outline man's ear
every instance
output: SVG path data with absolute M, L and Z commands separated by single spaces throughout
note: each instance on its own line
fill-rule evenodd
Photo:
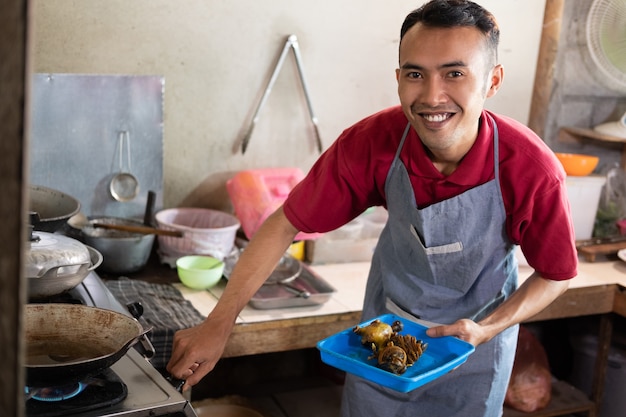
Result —
M 491 71 L 490 77 L 489 82 L 490 80 L 490 86 L 487 92 L 486 96 L 487 98 L 492 97 L 496 94 L 503 82 L 504 72 L 503 68 L 501 64 L 497 64 Z

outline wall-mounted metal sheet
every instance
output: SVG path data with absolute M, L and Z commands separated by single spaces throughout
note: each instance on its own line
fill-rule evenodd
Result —
M 143 218 L 148 190 L 157 192 L 156 209 L 162 208 L 163 170 L 163 105 L 164 77 L 156 76 L 95 75 L 69 74 L 34 74 L 32 93 L 32 109 L 30 147 L 30 183 L 54 188 L 69 194 L 81 202 L 83 215 L 92 216 L 110 216 L 131 218 Z M 114 200 L 109 188 L 111 180 L 120 170 L 120 151 L 125 169 L 130 154 L 130 171 L 139 181 L 139 194 L 128 202 Z M 128 131 L 127 148 L 120 150 L 120 131 Z

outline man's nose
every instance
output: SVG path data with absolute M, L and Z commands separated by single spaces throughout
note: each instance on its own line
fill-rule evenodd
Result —
M 438 77 L 429 77 L 423 84 L 423 88 L 420 100 L 423 104 L 431 107 L 435 107 L 441 104 L 447 100 L 447 95 L 445 90 L 443 81 Z

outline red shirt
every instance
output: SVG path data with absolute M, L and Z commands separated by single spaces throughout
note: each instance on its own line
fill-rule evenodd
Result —
M 544 277 L 553 280 L 564 280 L 576 277 L 578 261 L 563 169 L 553 153 L 542 140 L 527 127 L 508 117 L 489 113 L 497 123 L 499 139 L 500 180 L 506 214 L 506 230 L 511 242 L 520 245 L 528 263 Z M 385 181 L 407 123 L 401 108 L 396 106 L 367 117 L 344 131 L 314 165 L 304 180 L 293 189 L 284 205 L 285 215 L 294 226 L 303 232 L 326 232 L 342 226 L 371 206 L 386 206 Z M 454 172 L 447 177 L 435 169 L 414 129 L 410 130 L 399 156 L 407 169 L 414 190 L 417 206 L 422 208 L 455 196 L 494 178 L 493 129 L 483 111 L 477 140 Z

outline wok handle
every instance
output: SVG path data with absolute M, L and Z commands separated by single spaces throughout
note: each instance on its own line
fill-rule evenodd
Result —
M 156 192 L 149 190 L 147 196 L 147 201 L 145 210 L 144 215 L 144 225 L 148 227 L 154 227 L 154 213 L 156 201 Z
M 34 278 L 42 278 L 53 279 L 58 277 L 60 272 L 67 274 L 67 270 L 72 270 L 78 267 L 78 269 L 71 275 L 75 276 L 81 274 L 86 275 L 89 269 L 90 265 L 85 263 L 86 264 L 73 264 L 61 265 L 52 267 L 46 271 L 39 275 Z
M 142 353 L 143 355 L 146 359 L 150 359 L 154 357 L 155 353 L 155 349 L 153 345 L 147 336 L 145 334 L 140 337 L 139 341 L 138 341 L 141 346 Z
M 151 342 L 147 336 L 147 333 L 153 329 L 151 328 L 146 331 L 140 336 L 135 341 L 139 344 L 134 346 L 146 359 L 150 359 L 155 356 L 155 351 L 154 347 Z
M 153 345 L 147 336 L 147 332 L 140 337 L 138 341 L 141 346 L 141 352 L 143 356 L 147 359 L 151 359 L 156 353 L 155 349 Z M 128 303 L 126 307 L 133 317 L 138 320 L 143 313 L 143 305 L 139 302 Z

